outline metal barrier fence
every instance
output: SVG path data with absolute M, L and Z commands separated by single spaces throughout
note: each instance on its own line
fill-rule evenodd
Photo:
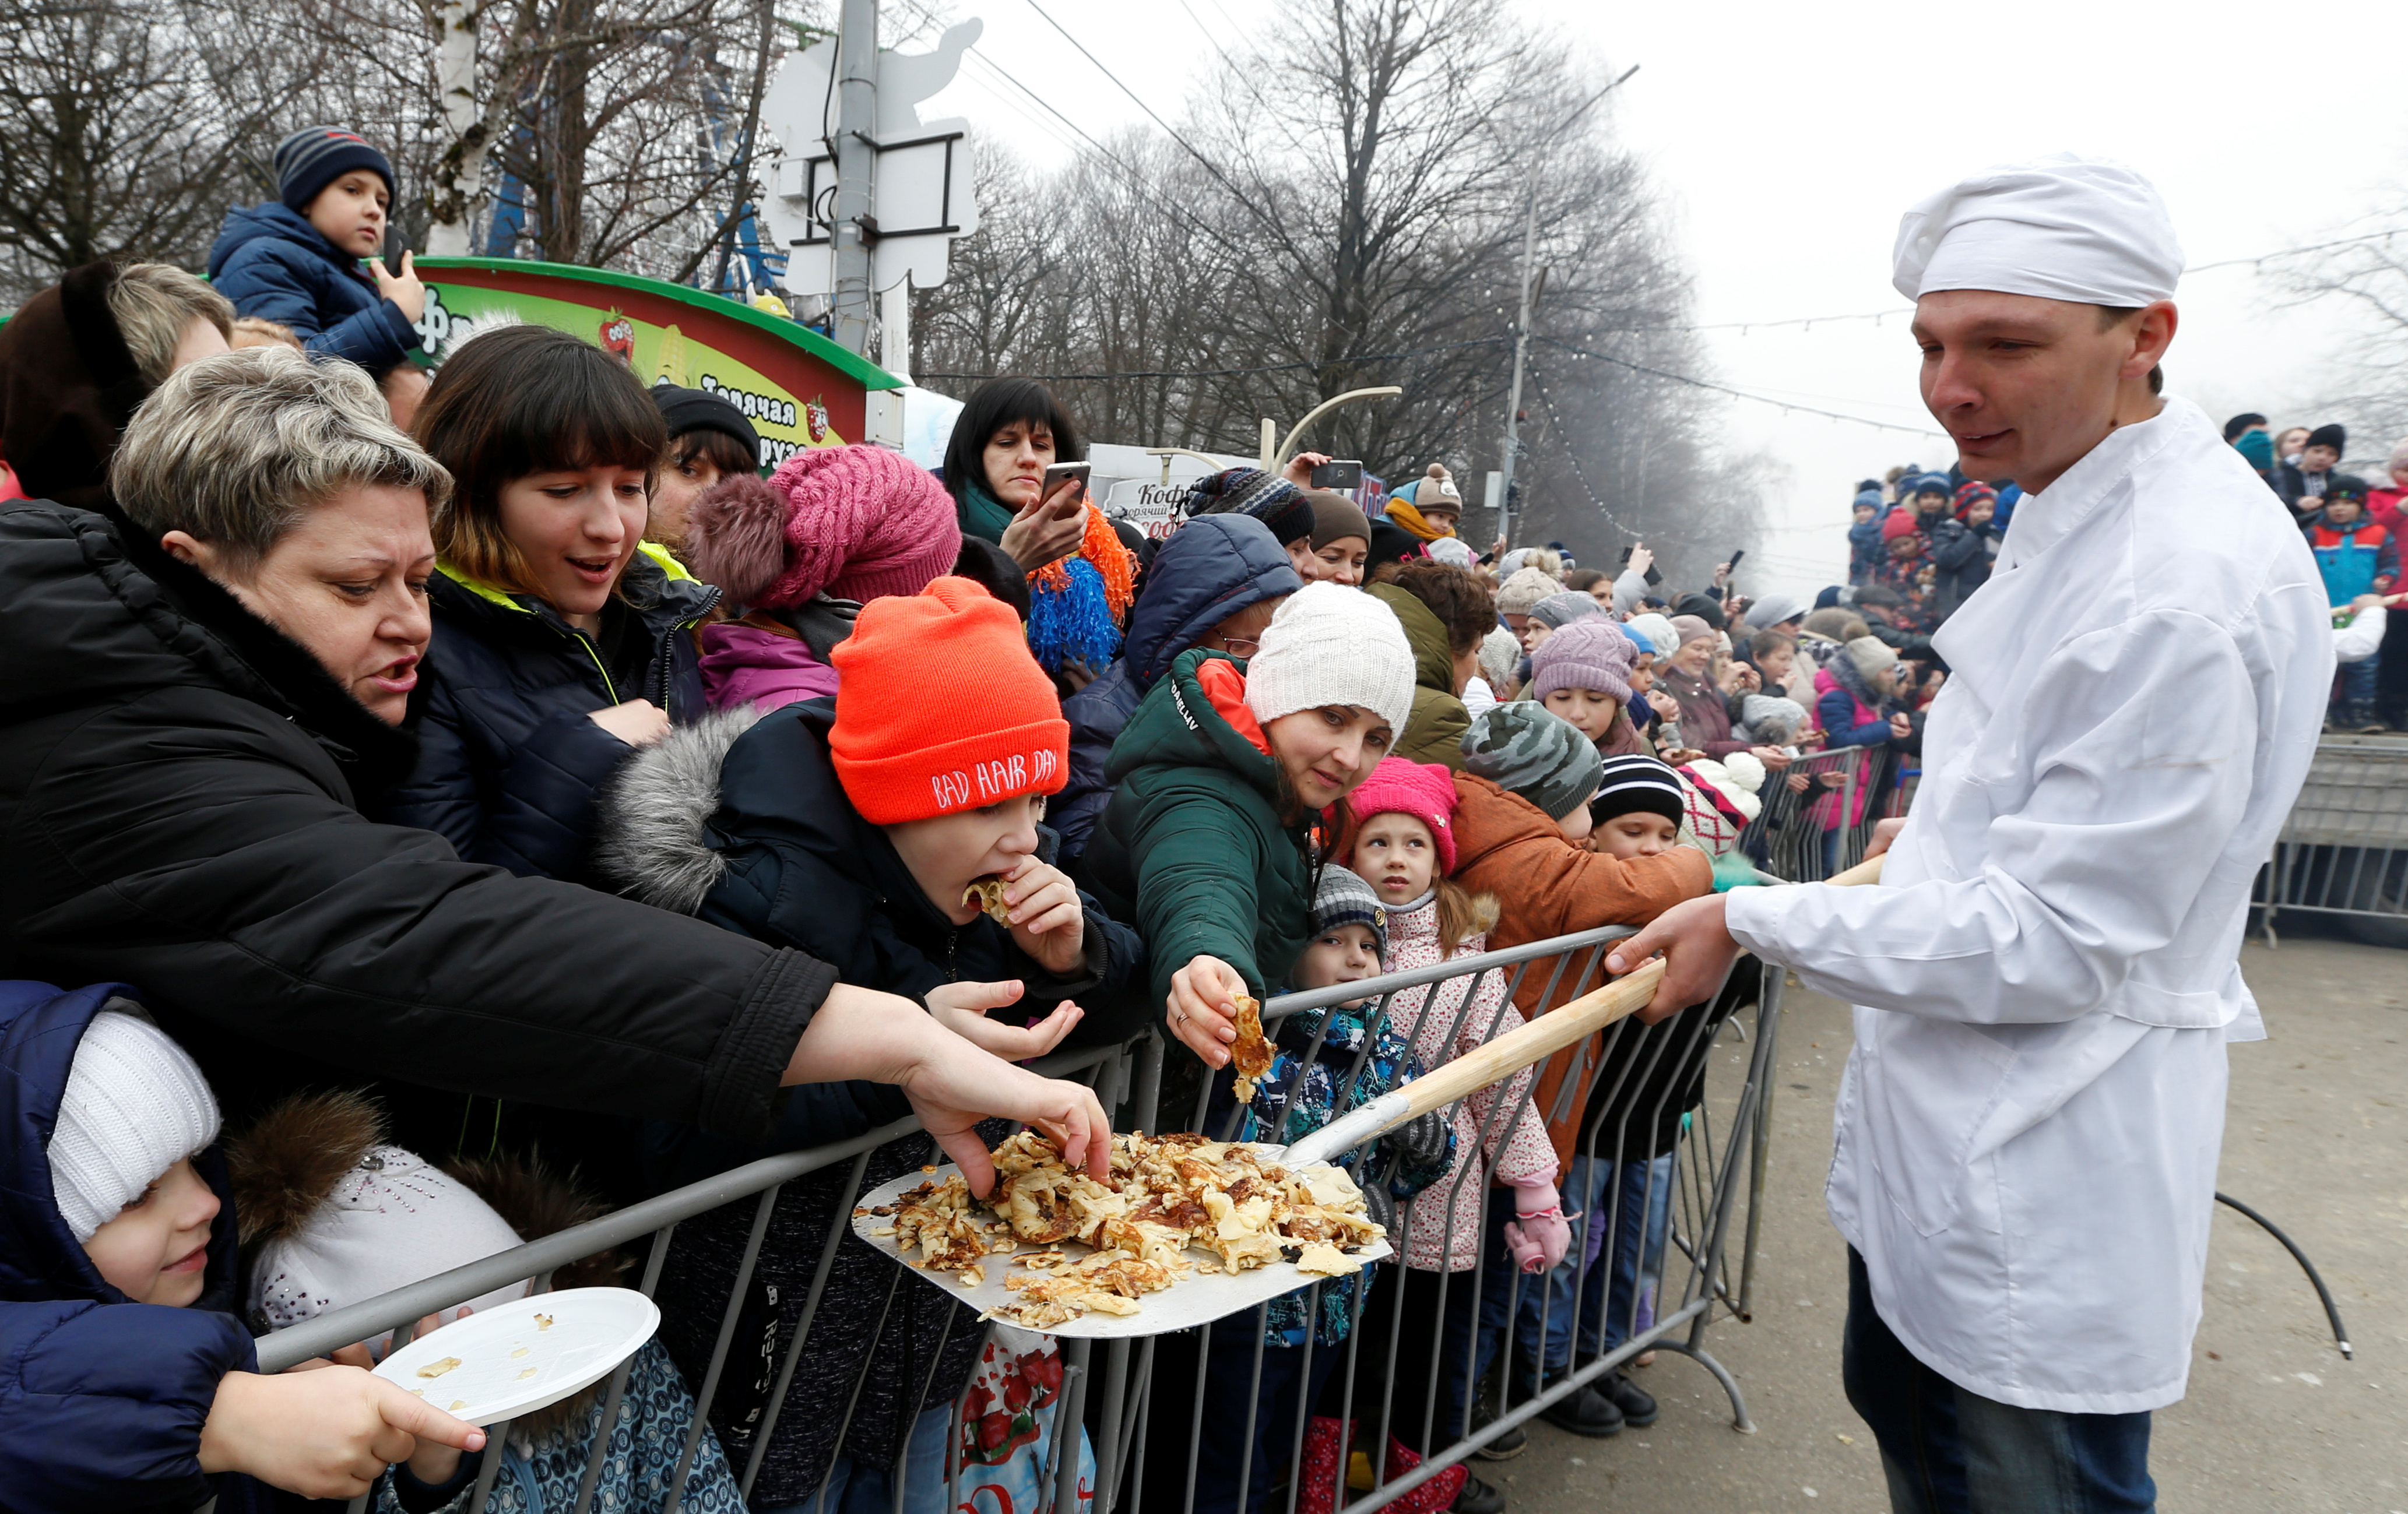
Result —
M 1783 772 L 1768 774 L 1759 791 L 1762 811 L 1742 833 L 1739 849 L 1766 874 L 1788 882 L 1821 881 L 1861 861 L 1878 821 L 1904 813 L 1912 794 L 1904 785 L 1915 773 L 1899 752 L 1886 747 L 1845 748 L 1800 756 Z
M 2408 741 L 2396 736 L 2329 736 L 2322 738 L 2310 771 L 2256 889 L 2265 941 L 2276 945 L 2276 916 L 2286 911 L 2341 916 L 2355 933 L 2384 945 L 2408 946 Z
M 1715 1312 L 1746 1318 L 1770 1136 L 1769 1108 L 1782 974 L 1753 967 L 1713 1002 L 1650 1027 L 1627 1019 L 1558 1058 L 1555 1078 L 1509 1078 L 1451 1175 L 1403 1209 L 1392 1236 L 1398 1255 L 1346 1293 L 1344 1343 L 1320 1345 L 1325 1283 L 1305 1290 L 1302 1347 L 1265 1346 L 1272 1304 L 1200 1330 L 1136 1341 L 1062 1338 L 1053 1453 L 1042 1473 L 1055 1509 L 1260 1507 L 1354 1513 L 1389 1505 L 1651 1349 L 1683 1354 L 1707 1368 L 1729 1396 L 1737 1427 L 1752 1430 L 1738 1385 L 1703 1346 Z M 833 1270 L 870 1258 L 885 1268 L 885 1310 L 930 1307 L 924 1283 L 853 1241 L 847 1222 L 874 1160 L 940 1161 L 910 1120 L 837 1144 L 757 1161 L 503 1253 L 261 1338 L 260 1370 L 273 1372 L 392 1329 L 398 1348 L 420 1318 L 520 1280 L 547 1290 L 553 1270 L 600 1251 L 648 1241 L 639 1287 L 652 1295 L 671 1264 L 681 1227 L 752 1203 L 739 1262 L 726 1299 L 665 1298 L 710 1350 L 682 1374 L 697 1404 L 662 1507 L 679 1509 L 715 1420 L 729 1468 L 749 1501 L 783 1414 L 835 1423 L 827 1457 L 840 1458 L 878 1353 L 865 1354 L 858 1381 L 830 1383 L 803 1369 L 816 1338 L 859 1321 L 824 1319 L 822 1302 Z M 1370 1024 L 1484 1039 L 1504 1027 L 1478 1021 L 1497 1002 L 1554 1007 L 1599 983 L 1610 928 L 1269 1001 L 1263 1015 L 1274 1034 L 1293 1016 L 1353 1001 Z M 1490 1254 L 1513 1203 L 1494 1179 L 1500 1133 L 1530 1117 L 1578 1121 L 1576 1154 L 1601 1203 L 1558 1174 L 1576 1242 L 1557 1275 L 1524 1276 Z M 1090 1081 L 1119 1129 L 1228 1131 L 1239 1115 L 1209 1079 L 1173 1121 L 1155 1121 L 1167 1046 L 1152 1033 L 1127 1044 L 1049 1057 L 1039 1070 Z M 824 1206 L 829 1221 L 798 1310 L 769 1350 L 731 1355 L 773 1217 L 781 1203 Z M 1369 1441 L 1369 1488 L 1305 1487 L 1305 1446 L 1322 1407 L 1335 1407 L 1339 1433 L 1358 1419 L 1424 1451 L 1418 1466 L 1391 1465 L 1382 1438 Z M 944 1502 L 910 1481 L 908 1434 L 890 1468 L 893 1508 L 961 1508 L 964 1405 L 957 1398 L 945 1424 Z M 631 1361 L 609 1378 L 572 1511 L 596 1508 L 605 1455 L 625 1413 Z M 1478 1265 L 1424 1276 L 1402 1264 L 1417 1240 L 1476 1219 Z M 510 1425 L 494 1424 L 466 1514 L 481 1514 L 494 1487 Z M 738 1427 L 722 1401 L 735 1378 L 764 1378 L 767 1407 Z M 968 1385 L 939 1382 L 945 1351 L 929 1360 L 912 1414 Z M 1266 1353 L 1277 1350 L 1272 1376 L 1322 1386 L 1278 1398 L 1264 1392 Z M 948 1295 L 940 1333 L 950 1341 L 973 1322 Z M 1735 1225 L 1747 1237 L 1734 1292 L 1726 1261 Z M 1487 1321 L 1451 1344 L 1432 1320 Z M 1327 1015 L 1299 1050 L 1307 1063 L 1322 1053 Z M 1094 1456 L 1094 1481 L 1082 1480 L 1081 1425 Z M 1338 1087 L 1351 1095 L 1365 1063 L 1358 1054 Z M 1406 1293 L 1435 1311 L 1407 1320 Z

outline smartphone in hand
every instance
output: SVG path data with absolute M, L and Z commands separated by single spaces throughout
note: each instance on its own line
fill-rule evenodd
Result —
M 1361 487 L 1363 476 L 1361 460 L 1334 460 L 1312 467 L 1310 485 L 1315 489 L 1349 492 Z
M 1063 497 L 1072 499 L 1083 499 L 1091 475 L 1091 464 L 1084 462 L 1060 462 L 1047 465 L 1040 483 L 1039 501 L 1053 501 L 1067 484 L 1075 483 L 1077 487 Z

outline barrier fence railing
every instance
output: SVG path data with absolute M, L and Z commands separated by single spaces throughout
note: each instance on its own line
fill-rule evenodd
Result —
M 1747 965 L 1714 1001 L 1651 1026 L 1625 1019 L 1549 1063 L 1489 1085 L 1483 1117 L 1446 1176 L 1398 1210 L 1394 1259 L 1367 1269 L 1368 1287 L 1317 1282 L 1301 1293 L 1303 1345 L 1265 1345 L 1278 1301 L 1211 1326 L 1137 1341 L 1063 1338 L 1041 1485 L 1055 1508 L 1368 1510 L 1398 1500 L 1652 1349 L 1697 1360 L 1727 1393 L 1738 1428 L 1752 1429 L 1738 1385 L 1703 1345 L 1713 1318 L 1748 1313 L 1756 1221 L 1763 1193 L 1781 975 Z M 640 1288 L 664 1307 L 664 1335 L 695 1403 L 661 1507 L 682 1507 L 710 1439 L 752 1508 L 829 1507 L 830 1471 L 877 1450 L 894 1508 L 960 1508 L 966 1455 L 982 1452 L 969 1367 L 991 1335 L 965 1307 L 853 1237 L 849 1219 L 861 1193 L 939 1156 L 914 1121 L 901 1121 L 840 1142 L 755 1162 L 259 1339 L 260 1370 L 275 1372 L 391 1329 L 396 1349 L 421 1318 L 517 1282 L 546 1290 L 555 1270 L 610 1249 L 641 1249 Z M 1319 1014 L 1309 1036 L 1296 1017 L 1353 1002 L 1368 1031 L 1337 1084 L 1343 1114 L 1383 1025 L 1461 1050 L 1503 1031 L 1496 1006 L 1555 1007 L 1602 982 L 1610 928 L 1267 1002 L 1266 1025 L 1304 1064 L 1322 1058 L 1333 1019 Z M 1147 1033 L 1130 1043 L 1055 1054 L 1039 1070 L 1089 1081 L 1121 1130 L 1194 1129 L 1226 1139 L 1242 1114 L 1182 1047 Z M 1574 1129 L 1572 1170 L 1556 1175 L 1575 1242 L 1555 1274 L 1516 1273 L 1500 1250 L 1515 1192 L 1495 1178 L 1515 1121 L 1550 1120 Z M 572 1513 L 601 1507 L 599 1479 L 623 1416 L 657 1414 L 658 1402 L 627 1393 L 632 1360 L 606 1379 Z M 1347 1429 L 1363 1423 L 1369 1487 L 1307 1486 L 1308 1440 L 1338 1436 L 1334 1483 L 1348 1480 Z M 740 1254 L 724 1298 L 683 1286 L 685 1252 L 711 1236 Z M 760 1482 L 781 1425 L 824 1453 L 780 1489 Z M 465 1514 L 484 1510 L 513 1432 L 495 1424 Z M 766 1242 L 798 1214 L 826 1230 L 804 1256 Z M 863 1278 L 884 1304 L 830 1310 L 830 1281 Z M 1750 1241 L 1735 1294 L 1726 1274 L 1735 1222 Z M 944 1408 L 942 1461 L 930 1462 L 922 1431 Z M 1370 1186 L 1370 1142 L 1342 1159 Z M 762 1326 L 764 1261 L 781 1281 Z M 1389 1458 L 1390 1436 L 1421 1454 L 1418 1465 Z M 1454 1272 L 1406 1266 L 1414 1258 L 1469 1264 Z M 1155 1120 L 1167 1080 L 1180 1117 Z M 900 1314 L 904 1350 L 889 1350 L 890 1320 Z
M 2307 778 L 2257 884 L 2254 901 L 2261 907 L 2261 926 L 2266 943 L 2276 944 L 2276 918 L 2286 911 L 2341 916 L 2349 929 L 2392 945 L 2408 945 L 2408 741 L 2398 737 L 2331 735 L 2322 737 Z

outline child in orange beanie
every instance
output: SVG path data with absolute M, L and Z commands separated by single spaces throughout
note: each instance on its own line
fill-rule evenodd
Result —
M 1144 947 L 1045 860 L 1044 800 L 1066 782 L 1068 733 L 1050 680 L 1028 651 L 1016 614 L 969 579 L 944 576 L 920 593 L 870 599 L 833 655 L 838 692 L 764 712 L 751 706 L 716 712 L 629 762 L 607 800 L 597 865 L 631 895 L 818 958 L 841 980 L 912 997 L 967 1037 L 1009 1059 L 1033 1058 L 1064 1041 L 1119 1042 L 1148 1023 Z M 941 1486 L 944 1420 L 971 1371 L 983 1327 L 932 1288 L 912 1284 L 885 1305 L 894 1265 L 848 1237 L 841 1242 L 811 1333 L 812 1369 L 796 1373 L 752 1497 L 759 1509 L 803 1504 L 840 1475 L 861 1493 L 908 1453 L 911 1486 Z M 743 1147 L 685 1129 L 658 1132 L 655 1180 L 666 1187 L 766 1154 L 858 1135 L 908 1111 L 891 1091 L 870 1084 L 812 1084 L 790 1090 L 774 1148 Z M 689 1373 L 706 1367 L 751 1221 L 743 1206 L 681 1224 L 663 1278 L 664 1342 Z M 755 1281 L 778 1289 L 764 1332 L 792 1331 L 847 1181 L 842 1165 L 790 1183 L 773 1208 Z M 874 1150 L 863 1183 L 872 1187 L 932 1159 L 926 1137 L 913 1135 Z M 722 1440 L 738 1449 L 765 1404 L 724 1391 L 712 1404 Z M 900 1414 L 846 1417 L 844 1401 L 866 1367 L 865 1401 L 899 1405 Z M 901 1445 L 879 1438 L 898 1422 L 911 1427 Z

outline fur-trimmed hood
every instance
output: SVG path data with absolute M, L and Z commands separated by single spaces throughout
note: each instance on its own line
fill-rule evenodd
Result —
M 728 866 L 709 822 L 721 806 L 721 769 L 736 740 L 761 720 L 762 712 L 748 705 L 710 714 L 695 723 L 672 729 L 666 737 L 623 763 L 599 799 L 594 854 L 596 872 L 624 894 L 660 908 L 689 915 L 696 913 Z
M 255 1268 L 269 1247 L 299 1237 L 346 1184 L 356 1181 L 362 1165 L 408 1156 L 390 1148 L 387 1120 L 380 1107 L 361 1093 L 347 1092 L 293 1094 L 225 1144 L 229 1185 L 247 1272 Z M 473 1162 L 441 1163 L 438 1171 L 483 1202 L 522 1242 L 533 1241 L 599 1217 L 608 1207 L 580 1188 L 573 1174 L 554 1173 L 539 1158 L 506 1156 Z M 629 1256 L 608 1250 L 555 1269 L 553 1289 L 615 1285 L 630 1269 Z M 513 1433 L 538 1436 L 590 1408 L 592 1392 L 522 1419 Z M 443 1222 L 431 1210 L 429 1223 Z

